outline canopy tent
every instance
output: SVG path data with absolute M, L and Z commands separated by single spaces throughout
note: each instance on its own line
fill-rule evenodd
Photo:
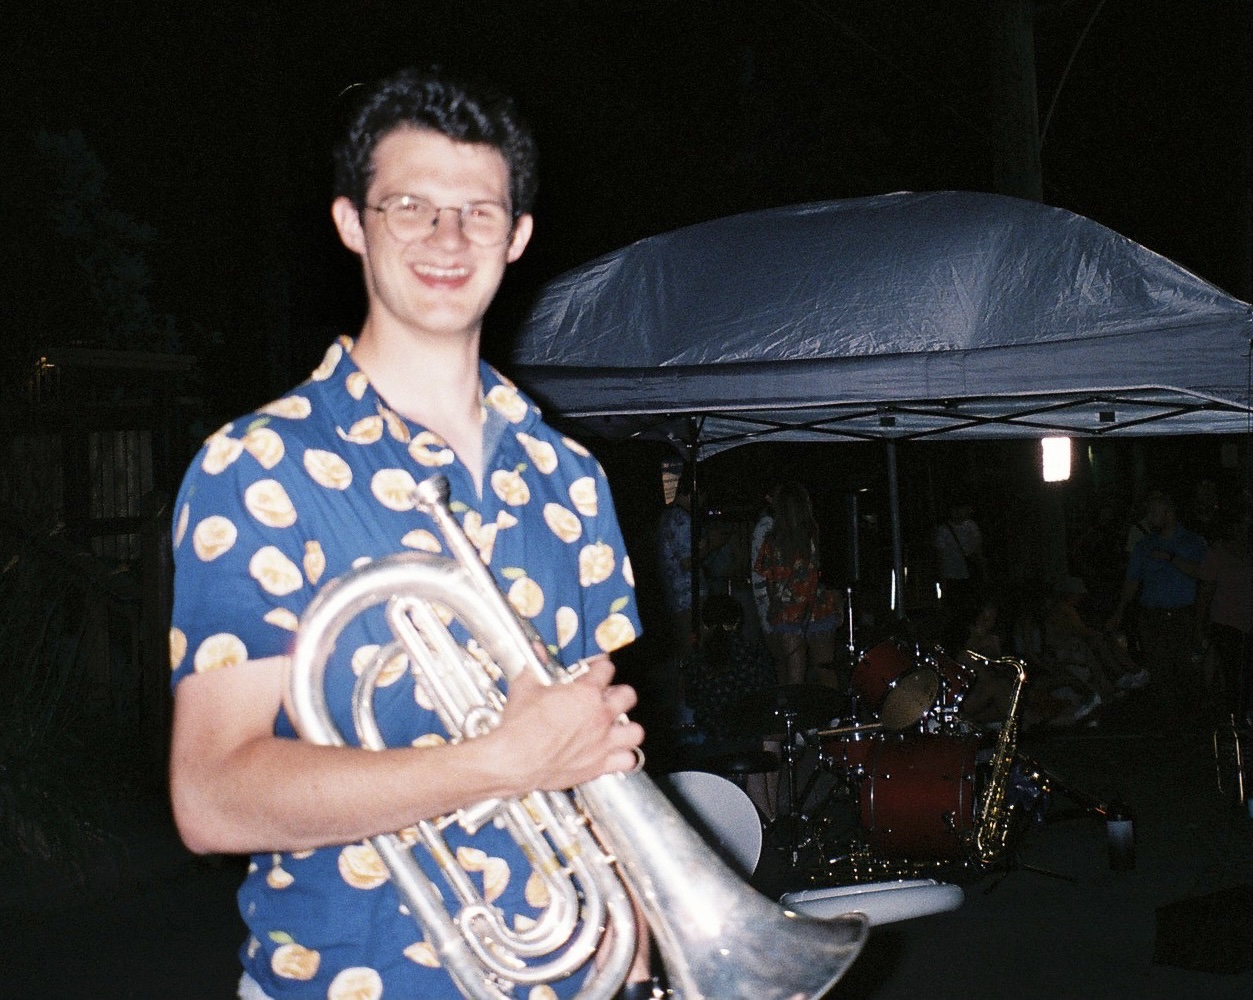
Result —
M 669 440 L 692 462 L 742 444 L 760 441 L 886 441 L 896 579 L 903 578 L 895 443 L 906 440 L 1248 432 L 1253 425 L 1250 403 L 1250 343 L 1253 309 L 1166 259 L 1085 217 L 1030 201 L 979 192 L 906 193 L 784 207 L 724 218 L 645 239 L 585 264 L 547 284 L 521 329 L 512 358 L 514 377 L 546 405 L 549 415 L 601 437 Z
M 574 420 L 600 436 L 670 438 L 697 459 L 768 435 L 780 440 L 978 438 L 1155 433 L 1243 432 L 1249 428 L 1249 340 L 1253 325 L 1250 307 L 1153 252 L 1082 216 L 1029 201 L 979 192 L 900 193 L 778 208 L 719 219 L 639 241 L 581 266 L 547 284 L 521 330 L 513 355 L 514 375 L 559 418 Z

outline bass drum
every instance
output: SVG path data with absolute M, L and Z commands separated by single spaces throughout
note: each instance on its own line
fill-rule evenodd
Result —
M 869 849 L 879 859 L 955 862 L 965 860 L 964 838 L 973 831 L 976 805 L 976 760 L 979 747 L 979 737 L 939 734 L 911 734 L 908 738 L 875 740 L 859 790 L 860 821 Z

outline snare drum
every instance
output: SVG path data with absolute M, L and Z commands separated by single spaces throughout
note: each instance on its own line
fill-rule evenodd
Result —
M 869 848 L 878 858 L 957 862 L 964 858 L 962 838 L 973 830 L 976 804 L 976 763 L 978 737 L 943 734 L 913 734 L 904 738 L 885 738 L 875 741 L 859 789 L 860 822 Z
M 851 679 L 852 689 L 878 717 L 886 729 L 901 730 L 919 722 L 934 704 L 939 688 L 939 677 L 933 669 L 916 666 L 912 656 L 891 640 L 886 640 L 868 650 L 854 668 Z

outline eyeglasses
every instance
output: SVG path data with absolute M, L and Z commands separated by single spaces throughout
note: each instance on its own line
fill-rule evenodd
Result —
M 461 232 L 467 240 L 476 245 L 486 247 L 497 246 L 507 241 L 513 231 L 514 217 L 508 206 L 492 201 L 468 202 L 460 206 L 437 206 L 426 198 L 410 195 L 398 195 L 385 199 L 379 206 L 365 206 L 383 215 L 385 224 L 390 234 L 401 243 L 408 243 L 426 239 L 436 232 L 443 212 L 455 211 L 458 215 Z

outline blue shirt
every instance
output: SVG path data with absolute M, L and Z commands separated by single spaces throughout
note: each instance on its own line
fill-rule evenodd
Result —
M 1174 610 L 1194 605 L 1196 597 L 1196 580 L 1173 565 L 1170 560 L 1154 558 L 1153 552 L 1165 552 L 1193 563 L 1200 563 L 1205 556 L 1206 543 L 1200 535 L 1181 525 L 1176 525 L 1168 538 L 1153 533 L 1140 539 L 1133 548 L 1129 558 L 1125 579 L 1140 582 L 1138 602 L 1141 607 L 1158 610 Z
M 175 596 L 170 640 L 174 687 L 187 675 L 289 652 L 301 613 L 323 585 L 363 561 L 407 549 L 440 552 L 444 549 L 433 522 L 415 510 L 409 494 L 415 482 L 437 472 L 449 478 L 452 509 L 507 597 L 563 663 L 626 646 L 639 632 L 632 573 L 603 470 L 584 448 L 545 425 L 536 406 L 487 364 L 482 365 L 485 468 L 481 498 L 470 473 L 440 438 L 391 410 L 350 358 L 351 339 L 339 338 L 310 379 L 278 400 L 220 430 L 207 441 L 184 478 L 174 513 Z M 240 951 L 246 969 L 272 997 L 385 996 L 460 997 L 403 905 L 373 847 L 365 842 L 310 851 L 256 855 L 238 895 L 241 912 L 251 934 Z M 471 836 L 453 824 L 446 836 L 472 881 L 514 926 L 514 915 L 534 919 L 540 911 L 525 894 L 530 868 L 510 836 L 491 825 Z M 404 668 L 381 680 L 372 706 L 388 746 L 443 739 L 448 735 Z M 392 638 L 378 609 L 353 621 L 340 638 L 326 670 L 327 699 L 348 744 L 358 744 L 350 717 L 353 662 Z M 414 853 L 441 889 L 444 881 L 423 848 Z M 295 738 L 292 724 L 281 712 L 274 733 Z M 557 988 L 563 997 L 578 984 L 568 980 Z
M 683 565 L 685 561 L 690 563 L 692 536 L 691 516 L 688 510 L 677 503 L 672 503 L 663 510 L 660 517 L 658 537 L 659 565 L 665 598 L 670 611 L 676 613 L 690 610 L 692 594 L 690 570 Z

